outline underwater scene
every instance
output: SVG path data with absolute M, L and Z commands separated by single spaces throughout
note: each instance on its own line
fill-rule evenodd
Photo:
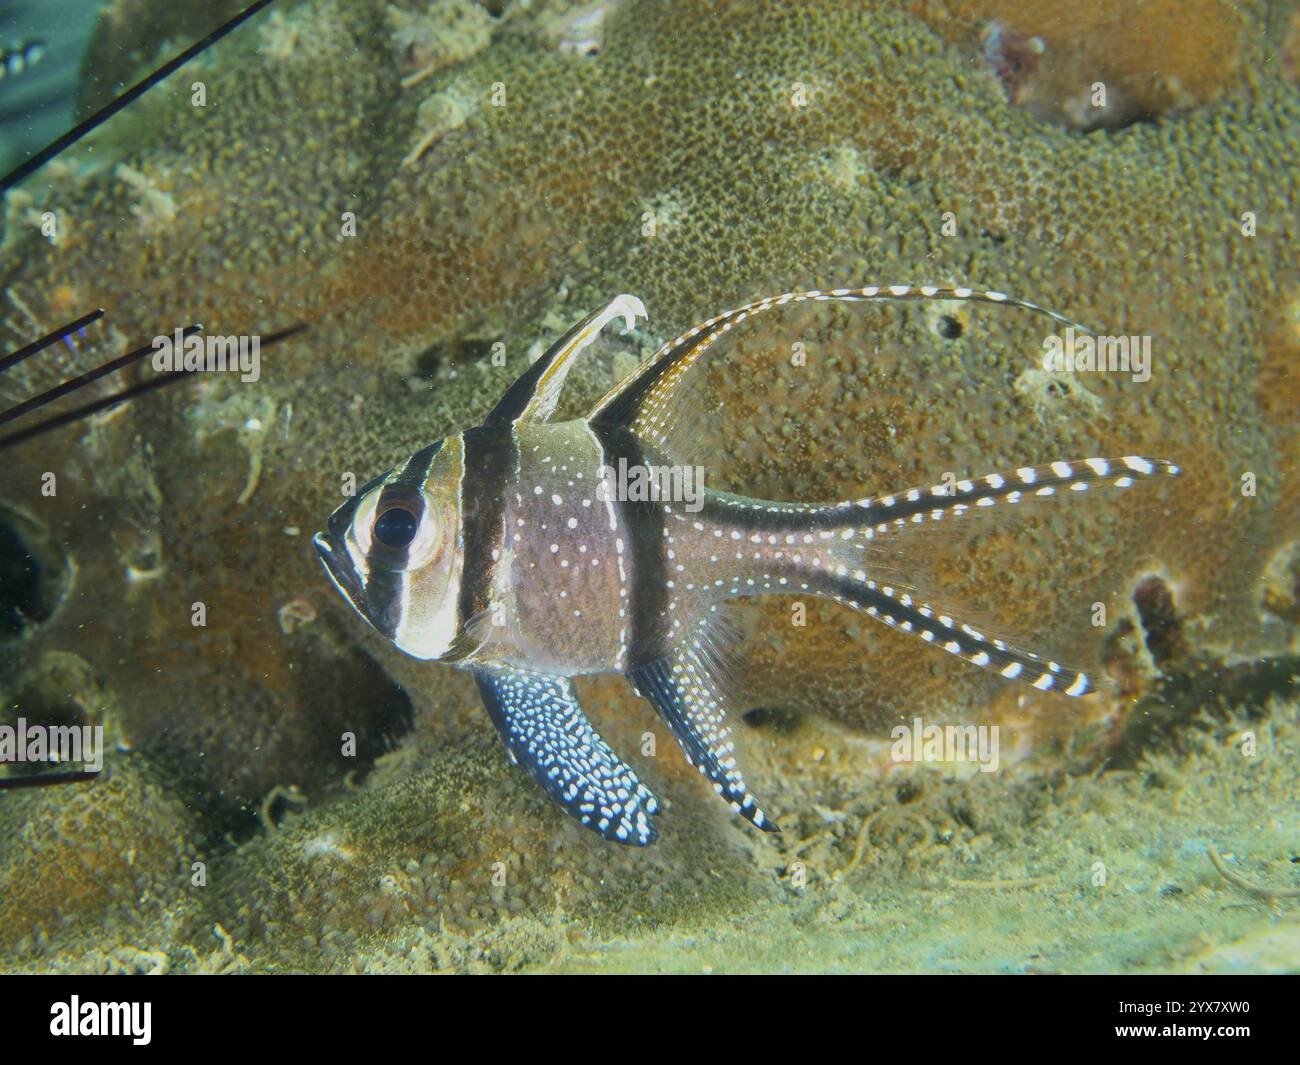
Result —
M 8 0 L 0 11 L 0 786 L 0 972 L 29 974 L 568 973 L 1296 974 L 1300 958 L 1300 0 L 111 0 Z

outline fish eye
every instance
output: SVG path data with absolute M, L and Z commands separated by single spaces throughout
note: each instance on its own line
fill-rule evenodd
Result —
M 401 549 L 410 545 L 419 527 L 419 519 L 406 507 L 395 504 L 376 517 L 373 527 L 373 535 L 381 543 L 390 548 Z

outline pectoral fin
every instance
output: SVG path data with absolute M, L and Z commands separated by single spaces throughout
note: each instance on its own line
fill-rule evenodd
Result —
M 632 845 L 649 845 L 658 835 L 651 817 L 659 810 L 659 800 L 596 732 L 575 698 L 570 679 L 501 665 L 474 670 L 482 698 L 513 759 L 524 767 L 543 788 L 571 816 L 606 839 Z

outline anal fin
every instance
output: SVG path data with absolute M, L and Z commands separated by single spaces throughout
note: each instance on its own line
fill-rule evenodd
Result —
M 697 768 L 737 813 L 764 831 L 779 832 L 779 826 L 765 814 L 750 791 L 736 760 L 734 738 L 726 715 L 727 677 L 726 648 L 720 630 L 723 623 L 710 618 L 674 650 L 628 673 L 638 692 L 655 706 L 690 763 Z

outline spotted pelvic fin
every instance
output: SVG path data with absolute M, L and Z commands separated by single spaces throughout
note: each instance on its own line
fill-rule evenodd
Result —
M 642 846 L 655 842 L 658 833 L 651 817 L 661 809 L 657 798 L 597 733 L 576 700 L 570 679 L 507 666 L 475 668 L 476 679 L 485 705 L 510 754 L 563 809 L 585 827 L 614 842 Z
M 558 402 L 564 380 L 579 354 L 592 343 L 607 324 L 617 318 L 623 318 L 627 331 L 634 329 L 637 319 L 648 317 L 641 299 L 631 295 L 621 294 L 613 299 L 604 309 L 587 316 L 565 333 L 511 385 L 488 416 L 484 425 L 517 427 L 523 421 L 546 421 L 553 412 Z
M 723 631 L 727 622 L 716 611 L 671 652 L 628 673 L 637 691 L 652 703 L 665 721 L 690 764 L 695 766 L 739 815 L 764 831 L 779 832 L 779 826 L 764 813 L 746 784 L 735 754 L 735 743 L 726 712 L 731 684 L 730 639 Z
M 629 426 L 640 436 L 672 452 L 671 438 L 680 435 L 681 415 L 676 402 L 689 370 L 718 339 L 746 319 L 770 309 L 801 302 L 847 302 L 851 303 L 937 301 L 961 301 L 1003 305 L 1030 311 L 1091 336 L 1094 331 L 1052 310 L 995 290 L 927 285 L 872 285 L 863 287 L 786 292 L 746 304 L 699 323 L 659 349 L 599 401 L 589 416 L 594 426 Z

